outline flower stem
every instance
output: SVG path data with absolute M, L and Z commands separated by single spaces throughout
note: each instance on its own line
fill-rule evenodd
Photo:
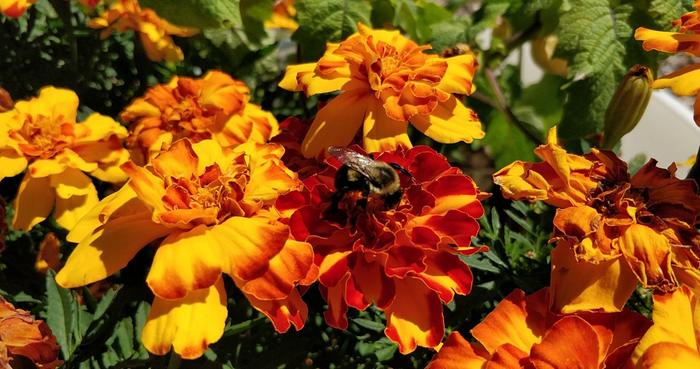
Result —
M 180 366 L 181 362 L 181 358 L 176 352 L 172 351 L 170 355 L 168 364 L 167 369 L 178 369 Z

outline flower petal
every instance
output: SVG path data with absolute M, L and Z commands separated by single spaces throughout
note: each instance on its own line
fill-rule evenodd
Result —
M 320 284 L 320 289 L 325 301 L 327 302 L 328 307 L 326 311 L 324 311 L 324 319 L 329 326 L 340 329 L 347 329 L 348 326 L 347 313 L 348 306 L 345 299 L 346 284 L 351 276 L 347 275 L 333 287 L 327 287 Z
M 12 227 L 19 230 L 28 231 L 36 225 L 46 219 L 54 206 L 55 195 L 50 186 L 50 180 L 48 177 L 34 178 L 29 173 L 25 173 L 19 188 L 15 203 L 15 212 Z
M 675 71 L 672 73 L 659 78 L 654 81 L 653 86 L 655 88 L 671 88 L 675 94 L 683 96 L 688 96 L 697 94 L 700 89 L 700 84 L 699 80 L 700 76 L 700 64 L 693 64 Z
M 479 139 L 483 138 L 485 134 L 482 130 L 480 120 L 474 111 L 466 107 L 459 101 L 454 96 L 450 96 L 446 101 L 440 102 L 430 114 L 426 115 L 415 115 L 409 120 L 415 127 L 429 137 L 441 143 L 455 143 L 461 141 L 469 143 L 475 139 Z
M 473 280 L 471 271 L 467 265 L 458 256 L 448 252 L 438 251 L 440 252 L 431 252 L 426 259 L 427 269 L 416 276 L 421 279 L 432 289 L 437 292 L 444 303 L 448 303 L 452 301 L 455 293 L 461 295 L 467 295 L 471 290 Z
M 438 88 L 448 93 L 469 95 L 475 91 L 476 86 L 472 83 L 476 69 L 478 64 L 474 55 L 471 51 L 464 54 L 451 57 L 444 59 L 448 66 L 445 73 L 437 87 Z
M 157 355 L 165 355 L 171 348 L 183 358 L 188 359 L 196 359 L 204 353 L 210 344 L 219 340 L 223 333 L 227 315 L 226 296 L 223 281 L 219 280 L 216 284 L 208 288 L 191 291 L 186 297 L 176 300 L 166 300 L 155 297 L 153 304 L 142 333 L 141 340 L 148 351 Z
M 675 343 L 667 342 L 661 342 L 650 347 L 641 358 L 639 367 L 646 369 L 661 369 L 684 368 L 700 368 L 700 353 L 687 346 Z
M 6 178 L 15 176 L 19 174 L 27 168 L 28 162 L 26 158 L 20 153 L 11 148 L 0 148 L 0 180 Z
M 640 27 L 635 30 L 634 38 L 639 41 L 643 41 L 642 45 L 645 51 L 655 50 L 663 52 L 672 53 L 680 51 L 684 51 L 696 55 L 700 55 L 700 50 L 699 46 L 700 38 L 697 34 L 687 33 L 687 34 L 672 32 L 667 32 L 648 29 L 643 27 Z
M 97 191 L 91 181 L 88 191 L 85 195 L 77 195 L 66 198 L 61 197 L 58 193 L 55 199 L 54 217 L 58 225 L 69 231 L 73 229 L 84 216 L 94 207 L 99 203 Z
M 302 143 L 302 152 L 304 156 L 308 158 L 315 157 L 329 146 L 346 146 L 350 144 L 355 135 L 362 125 L 365 118 L 367 107 L 373 97 L 367 94 L 366 90 L 353 90 L 344 92 L 329 101 L 323 108 L 319 110 Z
M 244 293 L 252 306 L 257 310 L 261 312 L 269 318 L 278 334 L 286 332 L 293 325 L 297 331 L 302 329 L 308 315 L 308 309 L 297 290 L 293 288 L 286 299 L 272 300 L 257 300 L 254 296 Z
M 566 316 L 554 323 L 540 343 L 533 345 L 529 358 L 537 369 L 597 369 L 604 358 L 600 358 L 599 339 L 593 327 L 582 318 L 575 316 Z
M 392 304 L 385 309 L 387 320 L 386 336 L 399 345 L 399 350 L 403 355 L 413 352 L 417 345 L 424 347 L 436 347 L 440 342 L 444 334 L 444 323 L 441 303 L 439 297 L 420 280 L 413 278 L 407 278 L 402 280 L 396 279 L 396 296 Z
M 165 187 L 163 181 L 158 177 L 146 169 L 138 166 L 131 161 L 122 164 L 122 168 L 129 177 L 131 179 L 127 183 L 142 201 L 153 209 L 159 212 L 164 212 L 165 210 L 162 199 L 165 195 Z
M 55 190 L 57 196 L 64 199 L 67 199 L 74 196 L 87 195 L 92 192 L 97 193 L 91 179 L 82 172 L 73 168 L 66 168 L 64 171 L 50 176 L 50 184 Z
M 579 311 L 601 310 L 607 312 L 615 312 L 620 311 L 635 289 L 637 281 L 627 264 L 621 257 L 606 261 L 601 261 L 596 264 L 583 261 L 577 261 L 569 243 L 562 241 L 552 251 L 551 292 L 551 303 L 553 311 L 567 314 Z
M 340 90 L 343 85 L 351 79 L 346 77 L 327 79 L 317 76 L 315 72 L 317 63 L 305 63 L 307 64 L 291 65 L 287 66 L 285 74 L 282 80 L 279 84 L 280 87 L 289 91 L 304 91 L 307 96 L 321 93 L 325 93 Z
M 56 276 L 57 283 L 66 288 L 72 288 L 86 285 L 103 279 L 123 268 L 144 245 L 169 233 L 168 228 L 152 222 L 148 216 L 134 216 L 121 218 L 108 222 L 103 226 L 94 230 L 92 234 L 80 242 L 72 252 L 61 271 Z
M 220 278 L 222 255 L 215 239 L 211 234 L 213 229 L 200 225 L 192 229 L 184 232 L 173 232 L 161 242 L 157 250 L 146 280 L 153 293 L 161 298 L 170 300 L 183 298 L 191 291 L 210 287 Z
M 452 332 L 445 343 L 429 364 L 425 369 L 479 369 L 484 368 L 487 361 L 485 353 L 481 352 L 477 346 L 471 344 L 466 340 L 457 332 Z
M 198 158 L 192 146 L 192 143 L 187 139 L 177 140 L 167 151 L 161 152 L 157 157 L 151 160 L 154 171 L 163 178 L 190 178 L 193 174 L 197 174 L 198 162 Z
M 627 228 L 619 238 L 613 240 L 613 244 L 621 250 L 627 263 L 644 287 L 659 288 L 666 291 L 673 289 L 677 282 L 671 268 L 671 246 L 668 239 L 651 228 L 640 224 L 633 224 Z
M 367 152 L 374 152 L 393 151 L 400 147 L 408 148 L 412 147 L 407 131 L 408 122 L 404 121 L 397 121 L 388 117 L 380 101 L 376 99 L 368 99 L 368 108 L 365 117 L 363 127 L 364 147 Z

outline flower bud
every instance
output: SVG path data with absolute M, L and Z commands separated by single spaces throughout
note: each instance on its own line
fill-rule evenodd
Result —
M 646 109 L 652 93 L 652 88 L 653 76 L 650 68 L 640 65 L 635 65 L 628 72 L 618 86 L 613 97 L 610 102 L 606 111 L 604 125 L 604 135 L 601 147 L 607 149 L 611 149 L 622 137 L 633 129 L 638 123 Z

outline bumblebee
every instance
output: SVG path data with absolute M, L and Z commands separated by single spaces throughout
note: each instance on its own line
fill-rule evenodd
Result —
M 371 196 L 381 199 L 386 210 L 396 207 L 402 198 L 403 190 L 398 172 L 402 173 L 411 178 L 413 177 L 406 169 L 395 163 L 389 163 L 376 160 L 344 147 L 330 146 L 327 151 L 329 155 L 335 157 L 343 164 L 337 171 L 334 182 L 336 191 L 332 198 L 331 209 L 337 210 L 340 202 L 348 192 L 360 192 L 363 197 L 357 201 L 357 205 L 363 207 L 367 206 L 367 199 Z

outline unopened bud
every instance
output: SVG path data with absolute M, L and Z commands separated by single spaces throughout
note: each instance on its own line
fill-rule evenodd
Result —
M 6 90 L 1 87 L 0 88 L 0 112 L 4 112 L 12 109 L 14 105 L 13 101 L 10 95 Z
M 635 65 L 628 72 L 618 86 L 613 97 L 610 102 L 606 111 L 604 125 L 604 135 L 601 147 L 606 149 L 610 149 L 615 146 L 623 136 L 629 132 L 637 125 L 646 109 L 652 93 L 652 88 L 653 76 L 650 68 L 640 65 Z

